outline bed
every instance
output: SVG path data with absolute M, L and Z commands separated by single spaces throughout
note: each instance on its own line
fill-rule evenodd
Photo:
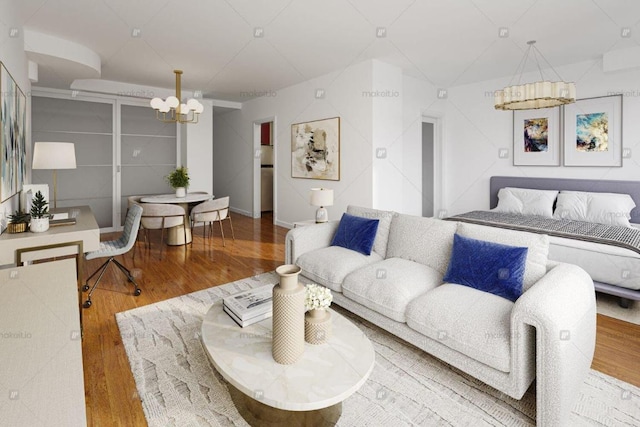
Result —
M 550 235 L 549 259 L 578 265 L 587 271 L 594 281 L 596 291 L 618 296 L 620 306 L 628 308 L 632 300 L 640 300 L 640 246 L 637 242 L 640 231 L 632 230 L 628 232 L 635 236 L 628 238 L 635 244 L 625 244 L 617 243 L 617 246 L 605 243 L 607 239 L 589 238 L 580 239 L 561 237 L 564 233 L 545 233 Z M 640 228 L 640 181 L 628 181 L 577 179 L 515 177 L 495 176 L 490 178 L 490 209 L 496 208 L 498 201 L 498 192 L 505 187 L 541 190 L 576 191 L 596 193 L 617 193 L 628 194 L 637 206 L 631 212 L 630 222 L 632 227 Z M 527 217 L 510 214 L 503 219 L 511 224 L 503 223 L 496 225 L 505 228 L 525 229 L 531 223 L 537 222 Z M 482 217 L 482 210 L 455 216 L 449 219 L 487 224 Z M 583 223 L 587 227 L 599 228 L 595 224 Z M 525 224 L 525 226 L 517 225 L 512 224 Z

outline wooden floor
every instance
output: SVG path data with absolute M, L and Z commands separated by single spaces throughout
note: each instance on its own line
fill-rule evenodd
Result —
M 284 239 L 287 229 L 274 226 L 270 215 L 257 220 L 234 214 L 233 221 L 236 238 L 235 243 L 230 237 L 229 224 L 225 223 L 226 247 L 222 246 L 219 229 L 214 227 L 214 238 L 205 240 L 201 236 L 201 228 L 197 229 L 192 246 L 186 248 L 164 246 L 162 260 L 159 251 L 159 234 L 153 234 L 150 252 L 145 249 L 143 243 L 138 243 L 135 259 L 128 254 L 119 260 L 134 272 L 143 291 L 139 297 L 132 296 L 132 288 L 120 272 L 111 267 L 102 280 L 100 289 L 93 294 L 91 308 L 83 310 L 84 322 L 83 357 L 84 361 L 87 417 L 88 426 L 145 426 L 146 422 L 114 315 L 120 312 L 272 270 L 284 262 Z M 640 326 L 598 315 L 597 345 L 593 368 L 640 387 Z M 86 272 L 92 273 L 102 263 L 99 259 L 86 262 Z M 102 240 L 109 240 L 114 235 L 104 235 Z

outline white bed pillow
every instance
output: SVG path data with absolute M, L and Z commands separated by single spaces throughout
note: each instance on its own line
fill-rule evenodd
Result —
M 551 218 L 553 215 L 553 207 L 558 191 L 552 190 L 541 190 L 518 188 L 506 187 L 499 190 L 498 195 L 498 206 L 492 210 L 496 212 L 513 213 L 527 215 L 531 215 L 542 216 Z
M 553 217 L 557 219 L 563 219 L 599 223 L 609 225 L 613 225 L 631 227 L 629 222 L 631 210 L 636 206 L 632 198 L 626 194 L 561 191 L 558 197 L 557 205 Z

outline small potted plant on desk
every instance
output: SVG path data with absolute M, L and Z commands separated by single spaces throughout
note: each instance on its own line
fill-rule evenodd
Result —
M 30 215 L 22 211 L 17 211 L 13 214 L 9 215 L 9 223 L 7 227 L 7 231 L 12 234 L 17 233 L 25 232 L 28 227 L 30 219 Z
M 39 190 L 33 198 L 32 205 L 30 213 L 31 215 L 30 230 L 33 232 L 43 232 L 49 230 L 49 220 L 51 215 L 49 214 L 47 205 L 49 204 L 44 198 L 41 192 Z
M 181 166 L 175 170 L 170 173 L 166 178 L 168 182 L 176 191 L 176 197 L 186 197 L 186 189 L 188 188 L 190 179 L 188 173 L 187 168 Z

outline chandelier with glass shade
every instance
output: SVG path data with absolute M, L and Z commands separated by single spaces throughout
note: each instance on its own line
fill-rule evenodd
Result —
M 527 42 L 529 47 L 519 65 L 514 76 L 507 87 L 501 90 L 495 91 L 494 101 L 496 110 L 522 110 L 548 108 L 568 104 L 575 102 L 576 95 L 575 82 L 564 82 L 559 75 L 535 46 L 536 40 Z M 531 83 L 520 84 L 525 67 L 528 59 L 531 54 L 534 58 L 542 80 Z M 538 55 L 545 62 L 558 79 L 558 81 L 552 81 L 545 79 L 539 62 Z M 518 81 L 516 85 L 512 85 L 514 80 L 519 73 Z
M 174 70 L 176 78 L 176 83 L 175 96 L 169 96 L 165 101 L 157 97 L 152 99 L 150 102 L 151 107 L 155 110 L 158 120 L 167 123 L 197 123 L 200 113 L 204 111 L 204 107 L 197 99 L 192 98 L 183 103 L 181 95 L 181 80 L 182 70 Z

